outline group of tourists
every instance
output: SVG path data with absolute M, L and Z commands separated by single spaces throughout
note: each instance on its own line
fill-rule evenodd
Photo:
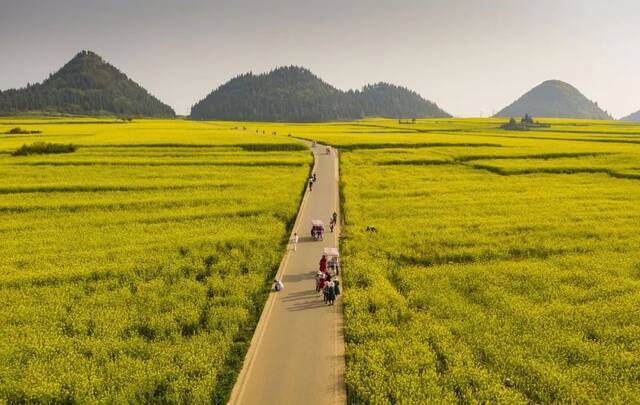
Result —
M 325 248 L 325 253 L 322 257 L 319 263 L 319 269 L 315 277 L 315 287 L 317 293 L 322 293 L 325 304 L 334 305 L 337 296 L 341 294 L 340 282 L 338 277 L 339 275 L 339 261 L 336 253 L 331 252 L 327 253 L 328 248 Z M 323 228 L 322 221 L 316 219 L 312 224 L 311 234 L 313 239 L 321 239 Z M 332 233 L 337 225 L 338 214 L 335 211 L 330 218 L 330 229 Z M 317 176 L 314 171 L 309 178 L 308 183 L 309 191 L 312 191 L 313 187 L 317 180 Z M 280 291 L 285 287 L 280 279 L 275 279 L 273 289 L 276 291 Z M 298 234 L 294 232 L 293 239 L 293 251 L 297 251 L 297 247 L 299 240 Z M 330 148 L 326 148 L 327 153 L 330 153 Z M 314 148 L 317 143 L 313 142 Z
M 333 305 L 337 296 L 341 293 L 339 280 L 337 274 L 333 275 L 328 271 L 327 264 L 327 259 L 326 255 L 323 255 L 319 263 L 320 267 L 316 275 L 316 292 L 322 292 L 325 304 Z
M 319 269 L 315 277 L 316 288 L 316 292 L 323 294 L 324 303 L 330 305 L 334 305 L 337 296 L 341 294 L 340 283 L 338 276 L 339 273 L 337 265 L 333 267 L 334 273 L 333 275 L 329 268 L 327 256 L 323 255 L 319 263 Z M 280 279 L 275 279 L 273 288 L 276 292 L 281 291 L 284 287 L 284 285 Z

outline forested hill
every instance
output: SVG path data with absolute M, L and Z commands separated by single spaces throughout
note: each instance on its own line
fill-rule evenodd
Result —
M 28 112 L 62 113 L 90 115 L 110 114 L 136 116 L 163 117 L 175 117 L 173 109 L 160 101 L 116 68 L 103 60 L 99 55 L 89 51 L 82 51 L 58 71 L 40 84 L 30 85 L 21 89 L 12 89 L 0 92 L 0 114 L 12 114 Z
M 342 91 L 323 81 L 308 70 L 300 67 L 291 66 L 276 69 L 268 73 L 257 75 L 250 73 L 238 76 L 215 90 L 202 100 L 192 107 L 190 117 L 194 119 L 252 121 L 312 122 L 355 119 L 367 116 L 379 116 L 401 118 L 447 117 L 450 116 L 434 104 L 425 100 L 416 93 L 404 88 L 382 83 L 366 87 L 361 91 Z
M 586 98 L 579 90 L 567 83 L 557 80 L 548 80 L 535 87 L 526 93 L 510 105 L 506 107 L 495 115 L 497 117 L 519 117 L 527 114 L 539 117 L 574 118 L 591 119 L 611 119 L 610 115 L 599 107 L 598 104 Z
M 640 111 L 638 111 L 634 113 L 627 116 L 623 118 L 621 118 L 621 121 L 636 122 L 640 122 Z
M 356 92 L 357 103 L 363 116 L 377 116 L 397 118 L 418 118 L 441 117 L 451 117 L 448 113 L 441 109 L 434 103 L 423 98 L 417 93 L 406 88 L 393 85 L 388 83 L 380 82 L 380 83 L 365 86 L 360 92 Z

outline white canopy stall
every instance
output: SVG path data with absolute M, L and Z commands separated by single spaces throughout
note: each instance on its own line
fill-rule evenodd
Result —
M 337 248 L 324 248 L 324 254 L 327 259 L 327 268 L 330 273 L 335 276 L 339 274 L 340 268 L 340 257 L 339 252 Z

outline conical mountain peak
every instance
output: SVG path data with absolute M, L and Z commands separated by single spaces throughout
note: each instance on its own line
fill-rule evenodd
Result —
M 106 114 L 159 117 L 175 117 L 173 109 L 160 101 L 94 52 L 85 50 L 78 53 L 60 69 L 40 84 L 17 90 L 10 90 L 0 93 L 0 113 L 10 114 L 24 112 L 62 113 L 88 115 L 102 115 Z
M 623 118 L 621 118 L 621 121 L 636 122 L 640 122 L 640 111 L 635 112 Z
M 577 89 L 568 83 L 558 80 L 547 80 L 530 90 L 513 103 L 496 114 L 496 117 L 510 117 L 523 116 L 526 114 L 543 117 L 572 118 L 595 119 L 611 119 L 610 115 L 599 107 L 598 104 L 588 99 Z

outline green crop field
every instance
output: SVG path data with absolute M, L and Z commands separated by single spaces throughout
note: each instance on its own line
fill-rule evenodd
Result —
M 320 124 L 257 124 L 148 120 L 120 123 L 105 119 L 6 119 L 0 120 L 0 134 L 16 127 L 43 133 L 0 135 L 0 216 L 0 250 L 0 391 L 0 401 L 201 402 L 224 400 L 235 377 L 297 209 L 312 158 L 290 135 L 339 146 L 343 226 L 341 243 L 345 286 L 346 381 L 350 403 L 640 403 L 640 125 L 603 121 L 543 120 L 552 126 L 528 131 L 504 131 L 496 119 L 436 119 L 407 124 L 381 119 Z M 38 141 L 78 145 L 74 153 L 10 156 L 20 146 Z
M 343 240 L 348 395 L 351 403 L 497 402 L 502 403 L 636 403 L 640 401 L 640 161 L 640 126 L 610 122 L 546 120 L 553 126 L 535 131 L 513 132 L 498 129 L 500 120 L 423 120 L 411 126 L 384 119 L 299 130 L 301 135 L 341 147 L 341 176 L 343 212 L 346 223 Z
M 283 251 L 308 176 L 311 159 L 308 151 L 294 140 L 266 135 L 231 124 L 178 121 L 138 121 L 123 123 L 105 119 L 28 119 L 0 119 L 0 241 L 0 402 L 64 403 L 221 402 L 227 395 L 249 341 Z M 77 152 L 46 155 L 10 156 L 20 146 L 38 141 L 79 145 Z M 33 135 L 5 135 L 13 127 L 43 131 Z

